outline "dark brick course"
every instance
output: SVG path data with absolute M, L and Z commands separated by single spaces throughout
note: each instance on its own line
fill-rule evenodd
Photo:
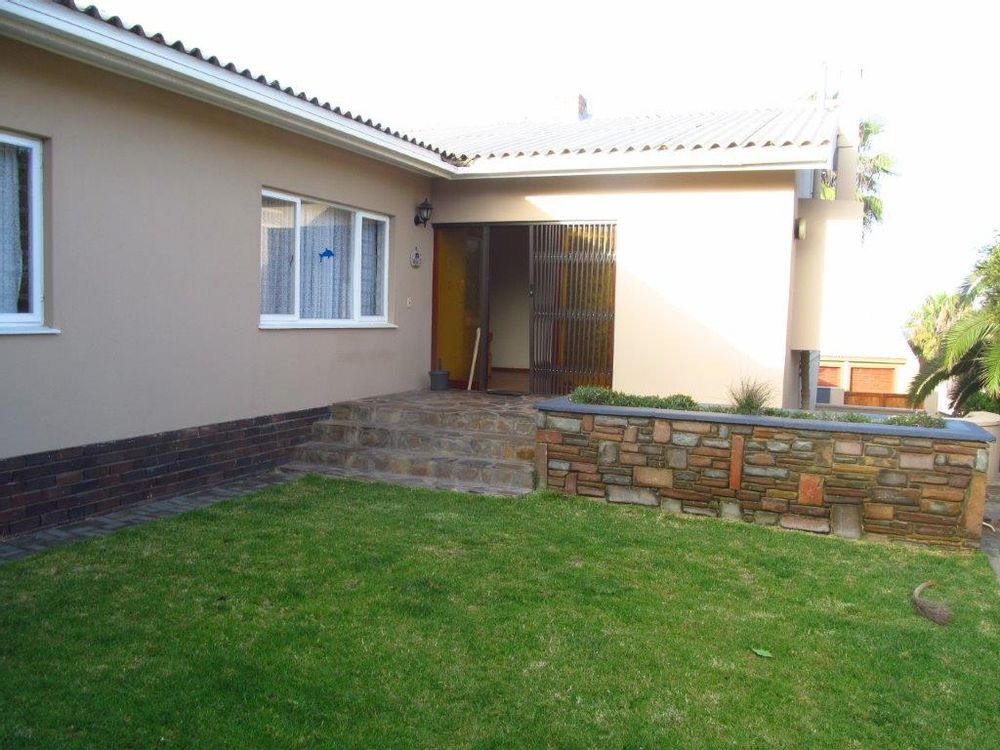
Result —
M 0 536 L 22 533 L 142 501 L 188 492 L 270 469 L 288 461 L 294 448 L 309 439 L 313 423 L 330 415 L 329 406 L 213 424 L 8 458 L 0 460 Z

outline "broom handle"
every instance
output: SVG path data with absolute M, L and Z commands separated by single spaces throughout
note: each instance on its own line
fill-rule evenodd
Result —
M 474 350 L 467 387 L 467 391 L 471 391 L 473 379 L 473 377 L 478 356 L 478 351 L 480 342 L 481 328 L 477 327 Z

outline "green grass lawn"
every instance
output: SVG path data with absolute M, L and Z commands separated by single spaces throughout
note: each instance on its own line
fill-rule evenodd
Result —
M 393 747 L 486 748 L 984 748 L 1000 746 L 1000 589 L 984 557 L 869 544 L 540 495 L 514 501 L 309 478 L 242 499 L 0 567 L 0 747 L 177 748 Z M 910 589 L 929 577 L 941 581 L 931 595 L 953 605 L 955 622 L 943 629 L 912 614 Z

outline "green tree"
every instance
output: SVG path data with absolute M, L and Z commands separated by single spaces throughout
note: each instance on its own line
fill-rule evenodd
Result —
M 967 310 L 959 294 L 940 293 L 926 297 L 920 308 L 911 313 L 904 328 L 908 344 L 920 363 L 921 367 L 938 358 L 941 353 L 945 335 L 957 319 Z
M 950 395 L 953 410 L 965 411 L 969 399 L 980 391 L 992 398 L 1000 398 L 1000 232 L 992 243 L 981 250 L 980 258 L 958 292 L 959 302 L 966 310 L 951 326 L 944 337 L 943 345 L 937 357 L 926 363 L 912 382 L 909 390 L 912 401 L 918 403 L 928 396 L 940 382 L 953 379 Z
M 863 226 L 863 236 L 867 235 L 875 225 L 883 221 L 883 202 L 880 196 L 882 178 L 894 175 L 892 157 L 885 153 L 875 153 L 873 140 L 883 131 L 883 125 L 875 120 L 868 119 L 861 121 L 859 131 L 857 185 L 857 197 L 864 205 Z

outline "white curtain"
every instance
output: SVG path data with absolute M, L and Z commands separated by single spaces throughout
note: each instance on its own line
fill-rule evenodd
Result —
M 385 254 L 385 224 L 381 221 L 364 218 L 362 223 L 361 302 L 361 315 L 366 316 L 382 316 L 384 303 L 383 294 Z
M 294 314 L 294 263 L 295 203 L 265 196 L 262 200 L 261 301 L 261 314 L 289 315 Z
M 0 313 L 18 313 L 18 303 L 22 284 L 26 276 L 23 264 L 21 238 L 21 201 L 18 171 L 18 148 L 10 145 L 0 144 Z
M 301 252 L 300 265 L 301 289 L 300 293 L 301 317 L 305 319 L 343 319 L 353 317 L 352 304 L 352 240 L 354 216 L 351 212 L 323 205 L 302 202 Z

